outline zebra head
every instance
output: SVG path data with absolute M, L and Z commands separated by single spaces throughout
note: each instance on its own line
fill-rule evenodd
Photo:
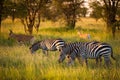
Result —
M 29 48 L 31 53 L 32 53 L 32 54 L 40 48 L 40 42 L 42 41 L 39 41 L 35 43 Z
M 66 45 L 62 47 L 59 51 L 60 51 L 60 55 L 58 61 L 59 63 L 63 62 L 66 57 L 68 54 L 69 52 L 70 54 L 69 50 L 70 51 L 69 47 Z

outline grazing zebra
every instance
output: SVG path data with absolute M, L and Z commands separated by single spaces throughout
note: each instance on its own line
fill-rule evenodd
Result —
M 48 51 L 53 51 L 60 50 L 64 45 L 65 43 L 66 42 L 61 39 L 44 39 L 46 40 L 39 41 L 33 44 L 29 49 L 30 49 L 31 53 L 34 53 L 36 50 L 41 49 L 42 49 L 42 50 L 44 54 L 48 54 Z
M 13 33 L 13 31 L 11 29 L 9 35 L 8 39 L 14 39 L 18 42 L 20 43 L 24 43 L 29 42 L 31 44 L 33 44 L 35 40 L 35 37 L 30 35 L 18 34 Z
M 58 61 L 60 62 L 64 62 L 62 61 L 64 60 L 66 55 L 69 55 L 70 59 L 71 58 L 69 62 L 69 64 L 72 64 L 74 62 L 75 58 L 78 58 L 79 61 L 81 56 L 82 60 L 82 65 L 84 61 L 87 66 L 87 59 L 89 58 L 96 59 L 96 63 L 97 63 L 99 58 L 101 62 L 101 58 L 103 55 L 104 59 L 106 66 L 107 66 L 111 63 L 109 55 L 110 56 L 111 54 L 111 57 L 115 60 L 114 56 L 113 58 L 113 53 L 112 48 L 109 44 L 105 43 L 97 42 L 98 41 L 93 41 L 91 42 L 79 42 L 67 44 L 61 49 L 60 57 Z

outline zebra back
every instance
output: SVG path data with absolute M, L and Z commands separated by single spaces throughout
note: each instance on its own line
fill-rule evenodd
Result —
M 64 41 L 61 39 L 47 39 L 42 41 L 41 40 L 40 47 L 44 49 L 53 51 L 58 50 L 65 45 L 65 41 Z
M 110 58 L 110 54 L 111 56 L 115 61 L 115 58 L 113 56 L 113 52 L 112 48 L 109 44 L 101 42 L 93 41 L 91 42 L 84 42 L 86 43 L 82 42 L 84 43 L 80 42 L 76 43 L 72 43 L 66 46 L 70 48 L 66 49 L 68 48 L 63 49 L 62 55 L 63 54 L 68 54 L 65 52 L 70 51 L 69 56 L 70 58 L 71 56 L 71 62 L 74 61 L 75 57 L 77 57 L 81 56 L 84 62 L 85 61 L 87 65 L 87 58 L 91 58 L 96 59 L 96 60 L 102 56 L 104 57 L 105 63 L 107 66 L 111 63 Z M 61 59 L 58 60 L 63 61 L 64 58 L 61 58 L 65 56 L 60 55 L 63 56 L 59 58 Z M 68 51 L 65 51 L 66 50 Z
M 30 48 L 32 51 L 37 51 L 35 50 L 41 49 L 45 51 L 51 50 L 49 51 L 55 51 L 60 49 L 65 45 L 65 41 L 61 39 L 44 39 L 46 40 L 39 41 L 33 44 Z

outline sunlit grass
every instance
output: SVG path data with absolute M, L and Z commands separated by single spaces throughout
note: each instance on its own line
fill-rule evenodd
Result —
M 102 20 L 99 20 L 97 23 L 94 19 L 88 18 L 82 18 L 82 21 L 77 23 L 77 27 L 73 30 L 69 30 L 61 25 L 57 23 L 49 22 L 42 22 L 38 33 L 36 33 L 34 29 L 34 36 L 38 39 L 36 40 L 40 40 L 48 38 L 61 38 L 65 40 L 67 42 L 84 41 L 88 41 L 95 40 L 109 43 L 113 48 L 114 54 L 115 57 L 117 61 L 115 63 L 115 61 L 111 59 L 113 64 L 109 69 L 105 68 L 104 63 L 104 58 L 101 66 L 97 66 L 95 63 L 95 60 L 92 60 L 88 59 L 88 63 L 89 65 L 87 69 L 85 66 L 81 66 L 81 63 L 80 65 L 76 59 L 74 66 L 68 66 L 66 63 L 66 59 L 63 63 L 59 64 L 58 61 L 59 56 L 59 52 L 57 51 L 54 52 L 50 51 L 48 56 L 44 55 L 41 50 L 39 50 L 33 55 L 30 54 L 29 49 L 29 45 L 21 45 L 17 44 L 14 40 L 10 40 L 6 39 L 8 38 L 9 29 L 11 29 L 16 33 L 20 33 L 24 34 L 24 30 L 23 25 L 19 22 L 21 21 L 17 20 L 13 23 L 9 19 L 2 22 L 2 32 L 0 38 L 0 80 L 119 80 L 120 78 L 120 52 L 120 37 L 119 39 L 120 34 L 118 30 L 117 35 L 118 36 L 114 39 L 108 35 L 105 31 L 105 26 Z M 88 33 L 91 35 L 91 39 L 89 40 L 80 38 L 77 33 L 77 30 L 79 30 L 84 33 Z M 56 27 L 51 27 L 54 26 Z
M 1 48 L 0 52 L 3 52 L 1 53 L 0 54 L 0 79 L 4 80 L 8 79 L 13 80 L 17 79 L 19 80 L 23 79 L 28 80 L 39 80 L 43 79 L 56 80 L 67 80 L 65 79 L 74 80 L 72 79 L 77 80 L 95 80 L 99 79 L 97 80 L 119 80 L 120 78 L 119 74 L 120 74 L 119 64 L 118 62 L 116 66 L 115 62 L 114 65 L 109 69 L 102 67 L 104 66 L 100 67 L 95 65 L 95 61 L 91 62 L 90 60 L 89 63 L 89 68 L 83 67 L 77 62 L 76 62 L 74 66 L 67 66 L 65 61 L 63 64 L 58 64 L 57 60 L 58 58 L 58 52 L 48 52 L 50 53 L 48 57 L 41 53 L 43 52 L 39 51 L 34 55 L 31 55 L 29 52 L 28 48 L 25 46 L 15 46 L 13 47 L 0 47 Z M 5 50 L 7 51 L 4 51 Z M 119 67 L 116 67 L 117 66 Z

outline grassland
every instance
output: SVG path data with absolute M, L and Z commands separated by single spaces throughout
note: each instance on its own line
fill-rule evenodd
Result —
M 115 58 L 117 59 L 115 63 L 115 61 L 111 59 L 113 64 L 109 69 L 106 69 L 104 66 L 104 60 L 103 63 L 100 67 L 95 64 L 95 60 L 88 60 L 89 62 L 89 66 L 88 68 L 81 66 L 81 63 L 80 65 L 76 59 L 74 66 L 67 66 L 66 64 L 66 60 L 61 64 L 60 65 L 57 61 L 59 56 L 59 52 L 57 51 L 53 52 L 49 52 L 49 55 L 47 56 L 43 55 L 41 50 L 38 50 L 35 55 L 31 55 L 29 51 L 29 45 L 19 45 L 13 40 L 7 40 L 9 29 L 11 29 L 16 33 L 20 33 L 24 34 L 24 29 L 22 25 L 19 20 L 16 20 L 15 23 L 13 23 L 8 19 L 2 22 L 2 30 L 0 38 L 0 80 L 120 80 L 120 40 L 119 35 L 120 37 L 120 33 L 118 30 L 116 34 L 117 34 L 116 38 L 114 39 L 109 35 L 106 33 L 105 29 L 105 25 L 102 20 L 99 20 L 97 23 L 94 19 L 88 18 L 82 18 L 81 21 L 76 24 L 76 28 L 73 30 L 69 30 L 63 27 L 62 23 L 57 23 L 49 22 L 51 21 L 41 23 L 41 25 L 40 29 L 38 33 L 34 30 L 34 34 L 33 35 L 38 39 L 36 40 L 40 40 L 48 38 L 62 38 L 67 42 L 84 41 L 88 41 L 90 40 L 81 39 L 77 34 L 77 30 L 79 30 L 84 33 L 88 33 L 92 35 L 91 40 L 96 40 L 109 43 L 113 47 L 114 53 Z

